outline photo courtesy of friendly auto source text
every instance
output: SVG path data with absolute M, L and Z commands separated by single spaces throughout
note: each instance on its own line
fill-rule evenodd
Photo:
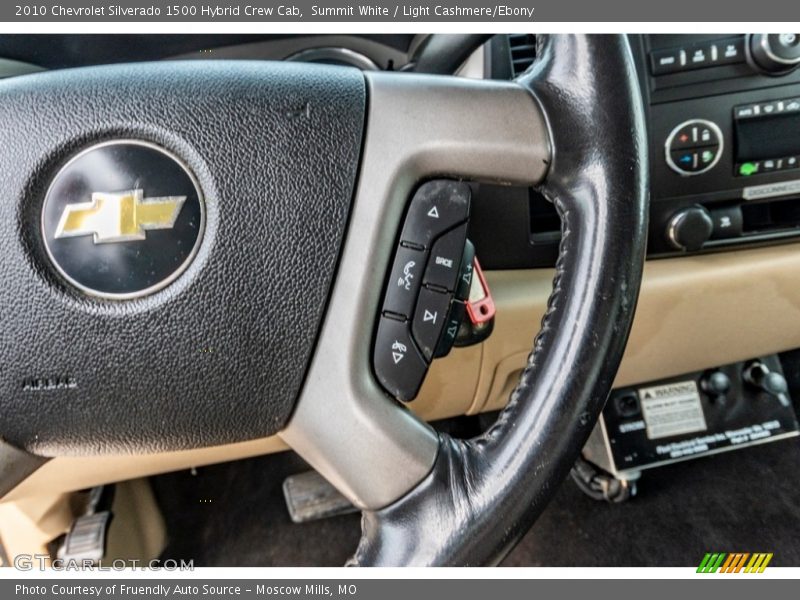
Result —
M 751 595 L 800 575 L 800 283 L 800 19 L 786 3 L 690 3 L 650 6 L 628 0 L 398 3 L 394 2 L 41 1 L 0 6 L 0 511 L 0 593 L 15 598 L 342 598 L 529 595 L 557 586 L 561 594 L 591 594 L 606 585 L 665 598 L 693 592 Z

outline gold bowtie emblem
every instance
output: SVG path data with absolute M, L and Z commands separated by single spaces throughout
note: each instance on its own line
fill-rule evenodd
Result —
M 144 198 L 143 190 L 135 189 L 116 193 L 93 193 L 91 201 L 66 206 L 56 229 L 55 238 L 60 238 L 93 235 L 95 244 L 141 240 L 146 239 L 146 230 L 169 229 L 173 227 L 186 197 L 182 196 L 173 196 Z

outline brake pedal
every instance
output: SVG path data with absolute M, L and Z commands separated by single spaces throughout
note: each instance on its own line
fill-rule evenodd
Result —
M 357 508 L 334 487 L 318 473 L 313 470 L 287 477 L 282 485 L 288 511 L 293 522 L 302 523 L 335 516 L 357 512 Z
M 100 486 L 90 490 L 84 514 L 74 520 L 60 547 L 57 552 L 57 557 L 65 562 L 76 562 L 82 564 L 90 563 L 94 565 L 99 565 L 106 552 L 108 528 L 113 516 L 111 510 L 114 494 L 114 486 Z

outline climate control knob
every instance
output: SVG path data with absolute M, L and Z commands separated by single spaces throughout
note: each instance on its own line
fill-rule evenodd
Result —
M 676 126 L 669 135 L 665 143 L 665 158 L 668 166 L 677 173 L 683 176 L 693 176 L 708 172 L 718 164 L 722 155 L 724 143 L 721 130 L 714 122 L 703 119 L 691 119 Z
M 668 223 L 666 236 L 670 244 L 676 249 L 686 251 L 696 251 L 701 249 L 705 242 L 709 240 L 713 231 L 713 221 L 708 210 L 698 204 L 681 210 L 673 215 Z
M 785 74 L 800 66 L 800 33 L 784 33 L 782 34 L 751 34 L 749 40 L 749 46 L 752 62 L 760 69 L 770 74 L 779 75 Z

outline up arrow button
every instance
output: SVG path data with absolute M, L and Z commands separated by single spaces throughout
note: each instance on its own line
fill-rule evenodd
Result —
M 429 249 L 433 242 L 445 232 L 466 221 L 469 216 L 471 190 L 467 183 L 449 180 L 435 180 L 424 183 L 417 191 L 411 202 L 401 236 L 401 241 L 410 246 Z

